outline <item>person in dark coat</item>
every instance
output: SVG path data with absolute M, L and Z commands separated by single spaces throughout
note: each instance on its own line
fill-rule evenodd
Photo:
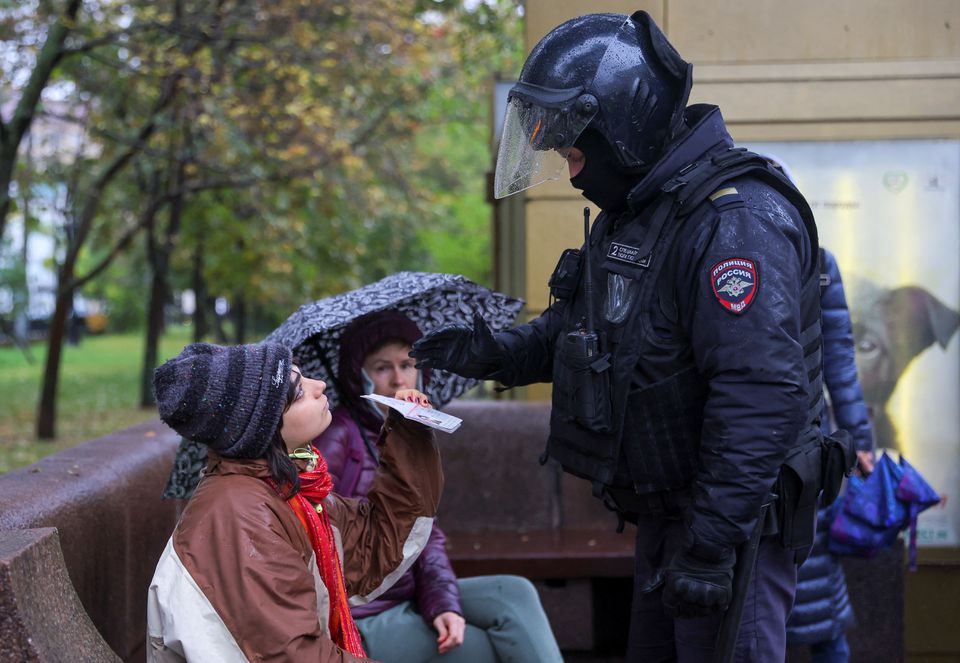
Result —
M 437 660 L 445 663 L 556 662 L 563 660 L 534 586 L 524 577 L 504 575 L 457 579 L 446 552 L 444 533 L 434 524 L 424 551 L 412 567 L 379 599 L 351 610 L 369 656 L 390 663 L 418 663 Z M 429 371 L 419 372 L 408 354 L 421 332 L 410 319 L 398 311 L 390 310 L 359 317 L 345 330 L 340 351 L 337 386 L 342 403 L 334 409 L 331 426 L 313 442 L 327 462 L 336 492 L 347 497 L 366 495 L 377 470 L 378 456 L 373 445 L 386 413 L 361 395 L 373 393 L 390 396 L 400 388 L 422 388 L 429 380 Z
M 833 510 L 829 508 L 819 511 L 816 538 L 810 555 L 799 569 L 795 604 L 786 626 L 789 646 L 809 645 L 813 663 L 844 663 L 849 660 L 850 652 L 845 633 L 855 619 L 839 557 L 828 550 L 827 543 Z M 821 269 L 823 288 L 821 296 L 825 388 L 829 396 L 829 416 L 822 417 L 822 427 L 825 433 L 838 428 L 848 431 L 855 441 L 860 466 L 867 472 L 871 471 L 873 463 L 873 434 L 857 373 L 851 321 L 840 273 L 834 255 L 821 248 Z
M 547 34 L 530 53 L 509 96 L 494 183 L 495 196 L 507 196 L 568 172 L 571 185 L 602 210 L 581 249 L 564 252 L 550 281 L 553 304 L 532 322 L 495 335 L 481 322 L 437 329 L 415 344 L 413 354 L 423 366 L 516 386 L 538 382 L 552 382 L 551 423 L 546 452 L 567 471 L 590 482 L 595 495 L 638 529 L 628 661 L 710 661 L 725 612 L 738 596 L 744 600 L 734 659 L 742 662 L 784 660 L 787 618 L 794 598 L 797 564 L 812 544 L 820 468 L 802 467 L 803 505 L 784 499 L 773 509 L 779 472 L 787 459 L 819 447 L 821 400 L 818 239 L 809 206 L 794 186 L 761 157 L 736 149 L 717 106 L 687 104 L 693 72 L 649 16 L 640 10 L 632 15 L 592 14 L 567 21 Z M 752 572 L 745 592 L 735 596 L 733 587 L 738 556 Z M 742 545 L 756 536 L 757 548 Z

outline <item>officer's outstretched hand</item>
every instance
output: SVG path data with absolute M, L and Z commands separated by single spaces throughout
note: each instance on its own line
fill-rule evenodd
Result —
M 410 355 L 417 360 L 417 368 L 434 368 L 446 370 L 470 378 L 482 379 L 499 369 L 505 357 L 505 351 L 502 345 L 498 342 L 480 314 L 475 313 L 473 326 L 459 325 L 444 325 L 432 331 L 414 343 Z
M 687 550 L 678 553 L 667 568 L 662 600 L 666 613 L 673 617 L 698 617 L 723 612 L 727 609 L 731 601 L 733 570 L 736 559 L 735 553 L 731 551 L 718 561 L 704 559 Z

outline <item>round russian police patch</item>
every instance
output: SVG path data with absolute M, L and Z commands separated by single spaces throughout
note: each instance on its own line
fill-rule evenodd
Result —
M 735 314 L 742 314 L 749 306 L 755 298 L 759 283 L 757 268 L 754 261 L 743 258 L 731 258 L 720 261 L 710 269 L 710 278 L 713 291 L 720 304 L 729 311 Z

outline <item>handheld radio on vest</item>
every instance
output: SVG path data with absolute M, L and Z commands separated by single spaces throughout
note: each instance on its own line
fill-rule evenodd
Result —
M 594 310 L 590 252 L 590 209 L 585 207 L 584 212 L 583 292 L 586 315 L 577 325 L 576 330 L 566 333 L 557 353 L 558 368 L 554 374 L 554 402 L 561 404 L 560 409 L 584 427 L 599 432 L 609 431 L 611 425 L 610 380 L 610 356 L 603 353 L 603 342 L 594 325 Z

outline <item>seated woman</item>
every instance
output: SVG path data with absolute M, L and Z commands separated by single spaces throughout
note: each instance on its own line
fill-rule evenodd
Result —
M 374 600 L 413 563 L 428 537 L 443 485 L 439 458 L 431 429 L 392 415 L 372 437 L 381 459 L 366 501 L 344 499 L 332 493 L 332 482 L 323 459 L 309 444 L 331 422 L 324 382 L 305 378 L 292 363 L 291 351 L 280 344 L 263 344 L 228 347 L 194 343 L 155 371 L 154 387 L 161 419 L 181 435 L 209 445 L 208 467 L 161 556 L 148 592 L 148 662 L 310 661 L 314 663 L 368 660 L 347 604 Z M 426 397 L 414 390 L 399 390 L 395 397 L 420 402 Z
M 477 663 L 503 661 L 550 663 L 563 660 L 533 585 L 523 577 L 502 575 L 457 579 L 448 560 L 443 533 L 434 525 L 424 552 L 402 578 L 378 600 L 352 610 L 369 655 L 389 663 L 437 661 Z M 389 396 L 399 389 L 421 388 L 429 379 L 427 372 L 420 374 L 408 354 L 412 344 L 422 333 L 409 318 L 392 309 L 357 318 L 345 331 L 339 358 L 338 392 L 342 402 L 333 412 L 333 423 L 314 443 L 325 457 L 337 491 L 346 496 L 368 496 L 378 467 L 383 461 L 373 443 L 386 414 L 362 395 L 373 393 Z

